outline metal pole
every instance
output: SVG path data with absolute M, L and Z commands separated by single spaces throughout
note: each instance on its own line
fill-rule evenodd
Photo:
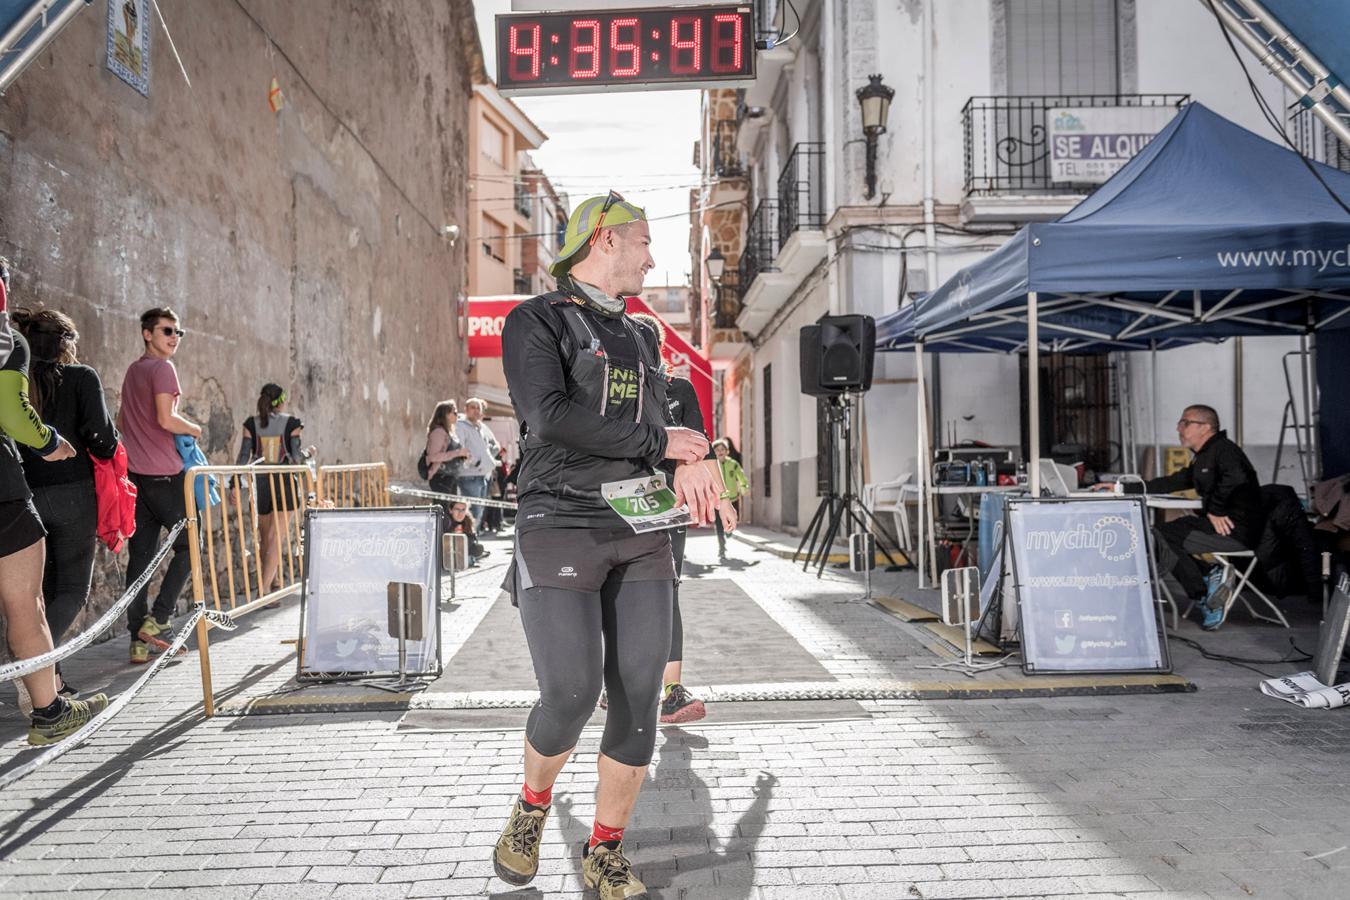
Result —
M 1161 448 L 1156 418 L 1158 405 L 1158 369 L 1157 342 L 1154 338 L 1150 343 L 1151 347 L 1150 354 L 1151 367 L 1150 380 L 1150 394 L 1151 400 L 1149 413 L 1150 423 L 1150 430 L 1153 442 L 1154 460 L 1154 477 L 1163 475 L 1163 466 L 1161 456 Z
M 1028 472 L 1030 493 L 1033 498 L 1040 496 L 1040 472 L 1039 467 L 1041 450 L 1040 444 L 1039 351 L 1038 322 L 1038 293 L 1032 290 L 1028 295 L 1028 357 L 1029 423 L 1030 433 L 1029 446 L 1031 459 Z
M 1315 385 L 1312 361 L 1314 351 L 1313 336 L 1306 332 L 1300 339 L 1304 422 L 1307 429 L 1305 445 L 1307 449 L 1306 459 L 1302 466 L 1306 490 L 1310 493 L 1312 483 L 1316 481 L 1320 470 L 1316 438 L 1316 426 L 1314 406 Z
M 1234 429 L 1236 441 L 1240 446 L 1244 444 L 1244 375 L 1243 340 L 1240 336 L 1234 339 L 1234 400 L 1235 406 Z
M 1201 2 L 1216 13 L 1227 30 L 1241 41 L 1265 67 L 1302 101 L 1310 95 L 1316 86 L 1305 83 L 1282 58 L 1252 32 L 1240 18 L 1220 0 L 1201 0 Z M 1350 128 L 1324 102 L 1318 101 L 1307 107 L 1346 145 L 1350 147 Z M 1262 26 L 1275 31 L 1271 26 L 1274 19 L 1265 12 Z M 1306 56 L 1299 60 L 1305 65 L 1309 64 Z M 1339 99 L 1345 100 L 1339 92 L 1332 89 Z
M 1260 19 L 1260 24 L 1291 57 L 1296 65 L 1302 65 L 1312 77 L 1327 88 L 1345 108 L 1350 109 L 1350 90 L 1305 47 L 1295 37 L 1259 0 L 1238 0 L 1250 13 Z M 1317 84 L 1306 87 L 1304 98 L 1317 88 Z
M 398 599 L 399 685 L 403 686 L 407 682 L 406 667 L 406 608 L 407 584 L 399 584 L 397 593 Z
M 925 588 L 926 542 L 926 511 L 928 499 L 928 470 L 927 453 L 924 366 L 922 342 L 915 342 L 916 380 L 917 393 L 916 402 L 916 458 L 918 497 L 917 513 L 918 517 L 918 585 L 920 589 Z

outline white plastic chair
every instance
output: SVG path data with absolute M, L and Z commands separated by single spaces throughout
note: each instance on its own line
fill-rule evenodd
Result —
M 914 551 L 906 505 L 909 500 L 918 501 L 918 486 L 912 481 L 914 473 L 903 473 L 895 480 L 866 485 L 864 489 L 864 504 L 875 514 L 890 513 L 893 517 L 897 536 L 901 544 L 901 548 L 907 555 Z

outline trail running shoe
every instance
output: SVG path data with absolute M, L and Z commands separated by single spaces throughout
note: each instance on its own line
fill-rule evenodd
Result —
M 543 828 L 549 812 L 548 808 L 526 810 L 523 799 L 518 797 L 514 803 L 510 817 L 494 849 L 493 858 L 494 869 L 499 878 L 512 885 L 521 886 L 528 884 L 537 874 Z
M 28 735 L 28 744 L 34 746 L 43 746 L 56 743 L 83 727 L 94 717 L 106 709 L 109 702 L 105 694 L 99 693 L 86 700 L 62 700 L 61 711 L 55 718 L 49 719 L 35 715 L 31 720 L 31 725 Z
M 583 876 L 586 886 L 598 890 L 600 900 L 646 900 L 649 896 L 645 886 L 633 873 L 631 863 L 623 853 L 621 844 L 598 843 L 592 850 L 587 839 L 583 846 Z
M 677 724 L 694 722 L 706 717 L 706 708 L 703 702 L 694 696 L 680 683 L 668 685 L 661 702 L 659 720 L 661 724 Z
M 159 622 L 152 617 L 146 617 L 137 635 L 138 639 L 146 644 L 152 652 L 161 653 L 167 650 L 175 639 L 175 634 L 169 621 Z M 182 656 L 185 652 L 185 647 L 180 647 L 177 654 Z
M 149 659 L 149 646 L 143 641 L 133 638 L 130 643 L 129 662 L 133 665 L 142 665 L 148 663 Z

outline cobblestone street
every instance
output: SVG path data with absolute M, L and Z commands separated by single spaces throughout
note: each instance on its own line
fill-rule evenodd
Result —
M 861 701 L 849 718 L 825 718 L 810 702 L 779 700 L 772 721 L 739 722 L 738 703 L 712 703 L 705 723 L 665 729 L 627 841 L 642 878 L 662 898 L 1188 897 L 1333 897 L 1344 896 L 1347 723 L 1342 714 L 1298 710 L 1258 694 L 1256 673 L 1180 656 L 1177 668 L 1199 686 L 1195 693 L 1030 699 Z M 401 727 L 401 711 L 202 717 L 196 655 L 189 652 L 88 745 L 30 776 L 6 793 L 0 837 L 0 894 L 19 897 L 71 891 L 82 897 L 180 896 L 245 898 L 505 896 L 580 897 L 579 846 L 593 812 L 596 730 L 588 728 L 576 758 L 560 779 L 538 879 L 517 891 L 493 878 L 489 856 L 520 775 L 519 729 Z M 730 578 L 836 680 L 895 676 L 904 658 L 923 646 L 914 627 L 858 600 L 859 583 L 831 570 L 820 583 L 767 553 L 736 542 L 726 569 L 715 569 L 712 537 L 693 538 L 689 557 L 703 577 L 685 582 L 691 595 L 702 580 Z M 296 610 L 292 604 L 213 644 L 218 696 L 281 689 L 292 674 Z M 462 646 L 485 618 L 507 545 L 496 541 L 492 565 L 460 581 L 461 600 L 446 615 L 446 652 Z M 79 656 L 69 676 L 89 689 L 131 681 L 118 640 Z M 5 715 L 6 757 L 25 760 L 15 710 Z M 698 624 L 691 623 L 686 681 L 701 685 Z M 1280 642 L 1275 630 L 1236 622 L 1210 642 L 1244 630 Z M 749 666 L 763 650 L 751 642 L 741 649 Z M 899 587 L 907 574 L 878 578 Z

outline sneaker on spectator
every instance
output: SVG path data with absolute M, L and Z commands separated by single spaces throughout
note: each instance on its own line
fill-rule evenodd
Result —
M 1222 624 L 1225 617 L 1225 611 L 1222 603 L 1218 608 L 1212 609 L 1207 606 L 1202 606 L 1202 617 L 1201 628 L 1207 631 L 1216 631 Z
M 169 621 L 160 622 L 151 617 L 146 617 L 136 637 L 143 642 L 154 652 L 159 653 L 168 650 L 175 638 L 175 634 Z M 180 647 L 177 655 L 185 654 L 185 648 Z
M 148 646 L 145 642 L 132 638 L 130 645 L 129 662 L 134 665 L 140 665 L 148 663 L 149 659 L 149 650 Z

